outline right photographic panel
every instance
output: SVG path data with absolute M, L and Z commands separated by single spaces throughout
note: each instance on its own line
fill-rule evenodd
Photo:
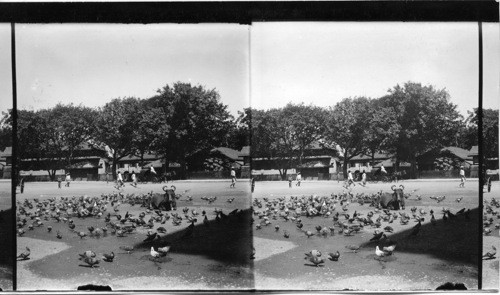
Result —
M 296 22 L 252 23 L 250 48 L 252 132 L 251 156 L 255 288 L 261 290 L 334 290 L 393 291 L 498 289 L 498 261 L 496 250 L 499 244 L 499 226 L 498 169 L 499 23 Z M 479 135 L 484 139 L 481 153 Z

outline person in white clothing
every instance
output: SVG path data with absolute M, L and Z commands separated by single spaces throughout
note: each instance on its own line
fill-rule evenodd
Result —
M 366 173 L 363 169 L 362 177 L 362 181 L 361 179 L 362 183 L 363 186 L 367 185 L 366 184 L 367 179 L 366 181 L 366 179 L 367 175 L 366 177 Z
M 137 178 L 135 172 L 132 172 L 131 178 L 132 180 L 132 186 L 137 187 Z
M 64 186 L 68 187 L 70 186 L 71 178 L 70 173 L 66 173 L 66 179 L 65 177 L 66 185 Z
M 296 186 L 300 186 L 301 182 L 301 174 L 299 171 L 296 177 L 296 182 L 297 180 Z
M 348 181 L 347 186 L 350 186 L 352 184 L 354 186 L 355 186 L 353 178 L 352 172 L 349 171 L 348 174 Z
M 231 183 L 230 187 L 233 188 L 235 188 L 236 178 L 236 174 L 234 168 L 232 168 L 230 173 L 231 179 Z
M 461 183 L 460 181 L 459 187 L 463 187 L 462 188 L 465 186 L 465 180 L 466 182 L 464 167 L 462 166 L 460 166 L 460 175 Z
M 119 187 L 123 186 L 124 185 L 123 183 L 123 179 L 121 173 L 122 172 L 118 172 L 117 177 L 117 183 Z

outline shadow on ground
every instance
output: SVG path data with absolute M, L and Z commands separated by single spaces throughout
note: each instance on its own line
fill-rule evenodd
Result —
M 0 212 L 0 237 L 3 239 L 0 243 L 0 253 L 2 253 L 0 256 L 0 281 L 12 282 L 13 278 L 13 274 L 12 272 L 15 255 L 13 252 L 14 232 L 12 224 L 12 209 L 8 209 Z M 8 289 L 8 286 L 0 286 L 3 289 Z
M 253 260 L 250 258 L 252 253 L 252 241 L 251 214 L 250 209 L 246 210 L 239 210 L 236 214 L 225 217 L 218 220 L 212 219 L 206 224 L 202 223 L 193 227 L 191 235 L 189 227 L 181 230 L 164 236 L 151 242 L 144 242 L 135 246 L 139 249 L 148 249 L 152 246 L 156 248 L 171 245 L 170 252 L 194 255 L 202 255 L 221 262 L 253 268 Z M 204 218 L 200 215 L 200 219 Z
M 479 262 L 478 257 L 478 247 L 479 239 L 482 237 L 478 231 L 478 222 L 480 215 L 478 208 L 470 210 L 470 219 L 466 220 L 465 215 L 457 215 L 455 218 L 444 221 L 439 218 L 435 226 L 430 223 L 423 224 L 416 236 L 412 236 L 412 228 L 394 234 L 390 236 L 390 242 L 397 242 L 396 252 L 404 252 L 420 254 L 430 254 L 437 258 L 456 262 L 460 262 L 477 266 Z M 375 242 L 362 243 L 361 247 L 368 246 L 382 245 L 389 242 L 386 241 L 381 243 Z M 435 213 L 436 218 L 440 214 Z M 427 215 L 426 219 L 430 218 Z

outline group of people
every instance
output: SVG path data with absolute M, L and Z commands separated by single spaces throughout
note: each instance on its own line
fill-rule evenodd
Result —
M 65 187 L 70 187 L 70 182 L 72 181 L 71 176 L 69 172 L 67 172 L 65 176 L 65 183 L 66 181 Z M 62 185 L 62 179 L 60 175 L 57 180 L 58 182 L 58 188 L 61 189 Z

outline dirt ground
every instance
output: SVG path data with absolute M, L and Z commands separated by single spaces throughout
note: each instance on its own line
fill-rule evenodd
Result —
M 446 282 L 462 282 L 469 289 L 477 289 L 478 267 L 478 202 L 478 181 L 468 181 L 465 188 L 458 188 L 458 181 L 427 180 L 423 181 L 402 181 L 406 192 L 416 191 L 407 199 L 405 212 L 410 213 L 410 207 L 427 210 L 434 209 L 438 224 L 431 227 L 428 214 L 418 236 L 409 238 L 409 232 L 415 223 L 411 220 L 408 225 L 400 225 L 398 221 L 391 224 L 395 231 L 387 236 L 399 243 L 392 257 L 377 260 L 374 249 L 377 243 L 369 242 L 374 229 L 367 227 L 354 236 L 337 235 L 325 237 L 315 236 L 308 238 L 289 221 L 271 220 L 272 225 L 255 231 L 256 215 L 251 229 L 249 218 L 229 224 L 214 223 L 214 208 L 220 208 L 226 213 L 236 208 L 244 210 L 251 207 L 248 182 L 238 182 L 236 189 L 229 189 L 229 182 L 198 181 L 173 182 L 183 196 L 178 202 L 178 211 L 185 207 L 200 211 L 205 210 L 211 222 L 210 228 L 204 228 L 199 217 L 193 238 L 187 241 L 178 241 L 188 224 L 175 227 L 169 222 L 162 226 L 167 227 L 167 233 L 153 244 L 142 243 L 147 229 L 138 228 L 137 233 L 121 238 L 114 236 L 81 239 L 62 222 L 46 221 L 43 227 L 27 230 L 23 236 L 17 238 L 18 254 L 27 246 L 31 248 L 31 259 L 18 262 L 18 290 L 74 290 L 79 286 L 87 284 L 108 285 L 114 290 L 240 290 L 249 289 L 270 290 L 432 290 Z M 18 201 L 67 196 L 96 196 L 117 191 L 110 182 L 73 182 L 70 188 L 57 189 L 57 183 L 27 183 L 24 194 L 18 194 Z M 306 181 L 299 187 L 288 188 L 288 182 L 257 182 L 253 198 L 275 198 L 294 195 L 328 195 L 344 191 L 342 184 L 335 181 Z M 78 253 L 93 249 L 99 256 L 114 250 L 117 258 L 111 263 L 102 261 L 97 268 L 84 267 L 78 259 Z M 483 289 L 498 289 L 498 257 L 491 260 L 483 260 Z M 336 262 L 327 260 L 323 266 L 315 267 L 304 260 L 304 253 L 313 249 L 320 250 L 325 258 L 328 252 L 341 251 L 341 258 Z M 472 210 L 470 222 L 459 218 L 452 222 L 442 222 L 441 210 L 444 206 L 454 213 L 463 208 Z M 172 245 L 171 252 L 162 263 L 148 260 L 150 245 L 157 246 Z M 390 191 L 391 184 L 369 183 L 366 187 L 354 186 L 352 193 Z M 135 188 L 128 186 L 123 190 L 124 194 L 133 193 L 161 192 L 161 184 L 146 184 Z M 304 228 L 314 231 L 316 225 L 331 226 L 331 218 L 303 218 Z M 88 225 L 103 226 L 105 221 L 95 218 L 75 219 L 76 231 L 85 231 Z M 493 245 L 499 246 L 499 232 L 496 228 L 490 236 L 484 236 L 483 254 L 489 251 Z M 119 214 L 130 213 L 137 215 L 145 209 L 121 204 Z M 368 205 L 350 204 L 348 212 L 366 213 L 371 210 Z M 500 185 L 495 182 L 491 193 L 484 193 L 484 199 L 489 202 L 500 189 Z M 344 247 L 349 244 L 361 245 L 359 253 L 351 253 Z M 134 245 L 135 249 L 130 255 L 118 248 L 124 245 Z M 218 196 L 217 200 L 209 205 L 201 196 Z M 446 199 L 439 204 L 429 196 L 445 195 Z M 252 243 L 255 250 L 254 260 L 248 260 Z M 54 237 L 57 230 L 64 236 L 61 240 Z M 291 233 L 288 239 L 283 236 L 284 229 Z M 46 229 L 49 225 L 54 228 L 50 234 Z M 231 204 L 226 201 L 232 197 L 236 198 Z M 273 226 L 277 224 L 281 227 L 277 232 Z M 463 197 L 462 202 L 455 202 L 458 197 Z M 186 200 L 188 195 L 193 197 L 192 201 Z M 420 202 L 415 198 L 421 196 Z
M 410 207 L 416 207 L 428 212 L 433 208 L 438 224 L 431 227 L 428 213 L 419 234 L 414 237 L 409 237 L 412 227 L 416 224 L 413 220 L 407 225 L 402 225 L 397 221 L 391 224 L 395 232 L 387 235 L 390 239 L 397 242 L 397 248 L 392 256 L 379 259 L 375 254 L 375 247 L 378 243 L 368 241 L 373 235 L 374 229 L 366 227 L 357 234 L 350 236 L 336 235 L 324 237 L 316 235 L 309 238 L 290 221 L 282 219 L 272 220 L 270 226 L 264 226 L 259 230 L 254 228 L 254 246 L 256 250 L 255 270 L 256 289 L 273 290 L 345 290 L 435 290 L 438 286 L 447 282 L 464 283 L 468 289 L 477 289 L 478 269 L 478 190 L 478 181 L 468 181 L 465 188 L 458 188 L 458 181 L 402 181 L 406 192 L 416 191 L 406 201 L 406 212 L 410 214 Z M 327 195 L 343 192 L 342 182 L 310 182 L 289 188 L 287 182 L 257 182 L 253 198 L 266 198 L 270 200 L 282 197 L 309 195 Z M 483 289 L 498 289 L 498 258 L 483 262 Z M 461 217 L 451 222 L 442 222 L 442 207 L 448 207 L 453 214 L 462 208 L 471 209 L 471 220 L 466 221 Z M 304 225 L 303 230 L 309 230 L 316 234 L 315 225 L 333 226 L 332 218 L 312 217 L 302 219 Z M 392 184 L 370 183 L 365 187 L 357 185 L 351 189 L 353 193 L 371 193 L 383 190 L 389 192 Z M 321 251 L 325 262 L 322 266 L 316 267 L 304 259 L 305 253 L 315 249 Z M 494 230 L 492 234 L 485 239 L 484 252 L 491 249 L 491 244 L 499 244 L 498 230 Z M 352 214 L 356 211 L 365 215 L 374 208 L 351 203 L 347 212 Z M 334 262 L 327 259 L 327 253 L 338 251 L 342 254 L 339 261 Z M 358 245 L 362 248 L 356 253 L 352 253 L 344 247 L 347 245 Z M 446 199 L 439 204 L 429 197 L 445 195 Z M 493 193 L 485 193 L 485 200 L 492 197 Z M 283 233 L 285 229 L 291 237 L 285 238 Z M 496 183 L 493 192 L 498 191 L 499 187 Z M 383 221 L 381 229 L 389 224 Z M 463 197 L 460 203 L 456 202 L 458 197 Z M 421 196 L 421 201 L 416 199 L 417 194 Z M 260 220 L 255 216 L 255 224 Z M 279 230 L 275 230 L 275 225 L 279 225 Z M 257 211 L 262 209 L 254 207 Z
M 143 242 L 146 236 L 147 229 L 138 226 L 135 233 L 120 237 L 109 234 L 105 236 L 79 238 L 77 234 L 68 228 L 68 224 L 53 220 L 45 221 L 43 227 L 36 227 L 17 239 L 18 253 L 22 252 L 27 245 L 31 250 L 31 259 L 18 262 L 18 271 L 17 280 L 18 290 L 76 290 L 78 286 L 89 284 L 110 286 L 114 290 L 189 290 L 250 289 L 254 288 L 251 255 L 250 202 L 249 183 L 238 183 L 235 189 L 229 188 L 229 182 L 174 182 L 176 192 L 183 195 L 177 202 L 177 212 L 182 213 L 182 208 L 195 209 L 200 213 L 205 209 L 210 223 L 208 227 L 203 224 L 203 218 L 199 215 L 193 235 L 186 239 L 180 238 L 190 223 L 184 222 L 179 226 L 174 226 L 171 221 L 161 224 L 168 231 L 153 242 Z M 69 188 L 57 189 L 57 183 L 27 183 L 24 194 L 18 194 L 17 201 L 37 198 L 41 201 L 48 198 L 66 196 L 97 196 L 117 191 L 111 183 L 99 182 L 73 182 Z M 79 260 L 79 254 L 87 250 L 95 251 L 99 258 L 105 253 L 115 252 L 116 257 L 113 262 L 101 261 L 98 267 L 90 268 Z M 74 231 L 87 231 L 87 226 L 102 227 L 106 224 L 102 217 L 73 218 L 76 227 Z M 230 219 L 226 222 L 215 222 L 214 208 L 221 209 L 226 214 L 235 209 L 245 210 L 247 217 L 240 220 Z M 123 194 L 155 192 L 161 193 L 163 184 L 140 184 L 137 189 L 128 185 L 123 190 Z M 150 260 L 150 247 L 162 247 L 170 244 L 171 250 L 165 259 L 157 261 Z M 136 216 L 146 209 L 137 205 L 121 204 L 117 213 L 123 215 L 127 212 Z M 210 204 L 200 198 L 204 196 L 217 196 L 217 200 Z M 129 254 L 119 246 L 134 246 L 134 250 Z M 56 238 L 57 230 L 63 235 L 61 239 Z M 193 201 L 187 201 L 187 196 L 193 196 Z M 46 231 L 48 226 L 54 227 L 51 232 Z M 161 225 L 156 223 L 153 231 Z M 235 199 L 231 202 L 227 202 L 231 198 Z

